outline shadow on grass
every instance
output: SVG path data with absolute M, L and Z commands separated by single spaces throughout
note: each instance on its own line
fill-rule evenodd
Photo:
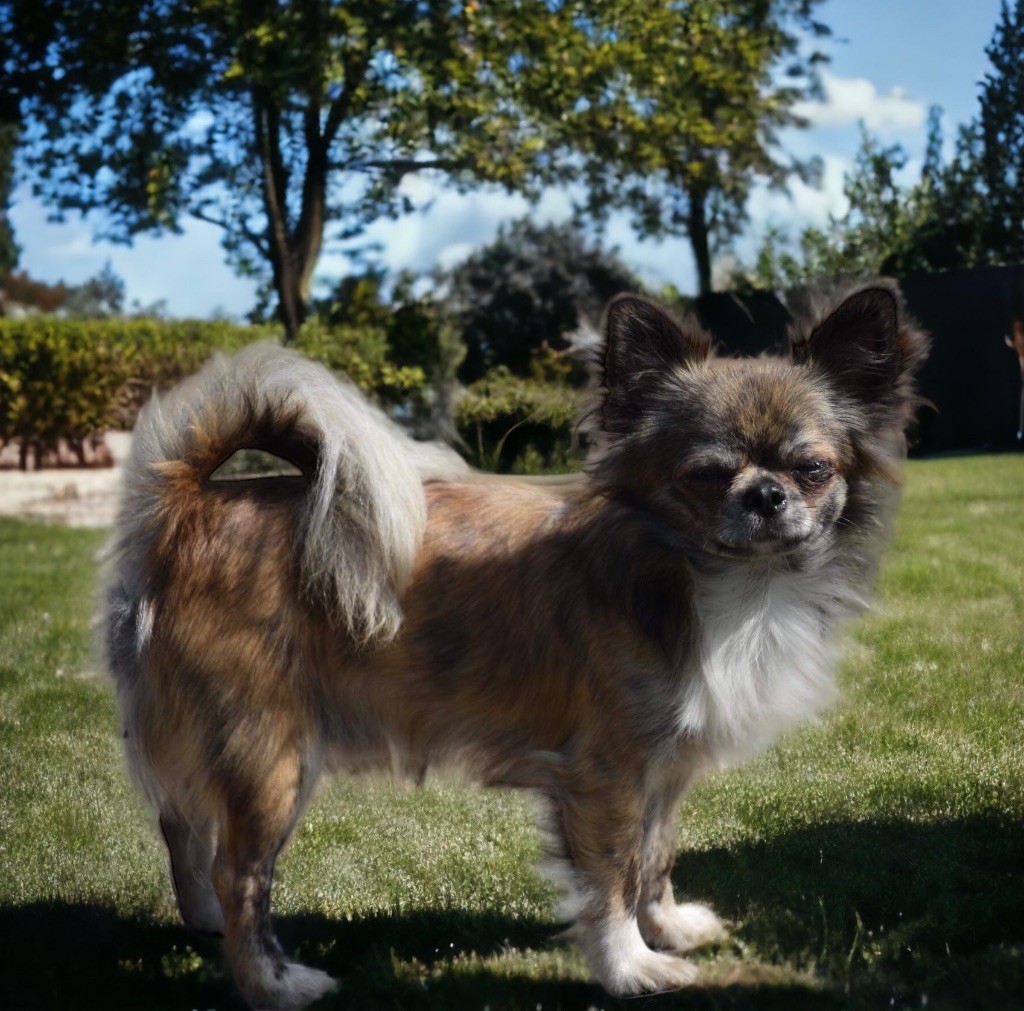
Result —
M 843 995 L 844 1004 L 878 1007 L 1024 1008 L 1024 825 L 1002 817 L 975 816 L 922 824 L 897 820 L 814 824 L 755 844 L 682 855 L 675 872 L 677 893 L 707 900 L 723 916 L 741 924 L 736 936 L 762 959 L 808 967 Z
M 897 821 L 815 825 L 750 845 L 683 856 L 677 871 L 680 893 L 703 898 L 737 923 L 737 954 L 713 958 L 708 968 L 722 982 L 683 994 L 625 1002 L 614 1001 L 590 984 L 535 978 L 530 963 L 509 959 L 496 970 L 456 956 L 493 956 L 510 948 L 546 950 L 557 932 L 549 923 L 457 911 L 417 911 L 338 922 L 319 915 L 280 918 L 276 924 L 286 949 L 341 978 L 342 989 L 318 1008 L 492 1009 L 693 1008 L 921 1007 L 923 996 L 929 1008 L 1006 1008 L 1024 1006 L 1024 834 L 1020 825 L 998 819 L 972 818 L 927 826 Z M 242 1008 L 220 966 L 216 944 L 195 939 L 181 928 L 125 917 L 103 907 L 38 904 L 0 909 L 0 1004 L 5 1008 Z M 763 962 L 816 970 L 819 985 L 770 981 Z M 418 961 L 425 972 L 395 971 Z

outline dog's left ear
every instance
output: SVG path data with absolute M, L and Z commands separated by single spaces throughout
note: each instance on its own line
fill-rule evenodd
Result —
M 604 430 L 621 435 L 631 430 L 642 415 L 645 400 L 670 370 L 692 361 L 700 361 L 707 357 L 712 338 L 691 320 L 681 325 L 664 309 L 651 301 L 632 294 L 620 294 L 610 302 L 605 313 L 605 340 L 601 355 L 603 385 L 605 390 L 601 414 Z
M 806 339 L 794 340 L 792 350 L 794 361 L 815 363 L 834 386 L 860 404 L 891 419 L 902 417 L 915 399 L 912 384 L 914 371 L 927 354 L 927 337 L 904 318 L 898 289 L 893 285 L 880 284 L 856 290 L 831 310 Z

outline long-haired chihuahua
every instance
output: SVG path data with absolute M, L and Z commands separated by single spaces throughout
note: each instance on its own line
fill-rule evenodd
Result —
M 287 960 L 270 927 L 269 902 L 275 859 L 291 835 L 322 771 L 385 769 L 419 780 L 434 768 L 454 765 L 482 783 L 530 789 L 545 801 L 546 821 L 575 899 L 574 933 L 595 979 L 616 995 L 682 988 L 698 975 L 683 953 L 724 936 L 723 926 L 707 906 L 677 902 L 671 885 L 677 804 L 689 783 L 710 763 L 756 750 L 830 698 L 838 628 L 865 602 L 888 531 L 926 338 L 906 321 L 895 288 L 878 284 L 854 292 L 793 338 L 788 357 L 732 358 L 712 354 L 710 335 L 641 298 L 621 295 L 607 309 L 600 359 L 596 449 L 584 477 L 548 484 L 476 474 L 440 448 L 414 443 L 348 384 L 291 351 L 264 344 L 215 362 L 143 411 L 137 426 L 110 561 L 101 625 L 107 661 L 116 681 L 130 772 L 158 815 L 182 920 L 199 931 L 222 936 L 237 985 L 254 1008 L 299 1008 L 334 985 L 328 974 Z M 266 450 L 295 464 L 294 474 L 251 480 L 217 480 L 220 464 L 244 447 Z

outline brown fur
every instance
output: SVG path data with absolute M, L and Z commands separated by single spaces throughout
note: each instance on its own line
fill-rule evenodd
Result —
M 694 685 L 714 669 L 715 594 L 748 571 L 767 582 L 809 575 L 855 596 L 871 580 L 890 496 L 885 478 L 897 466 L 913 393 L 909 374 L 924 349 L 885 289 L 870 289 L 834 312 L 796 353 L 800 363 L 706 359 L 709 340 L 637 298 L 610 307 L 601 419 L 605 443 L 587 478 L 548 485 L 474 477 L 426 483 L 427 522 L 408 582 L 399 594 L 403 621 L 396 637 L 367 644 L 309 589 L 299 546 L 308 507 L 306 482 L 218 484 L 206 480 L 226 450 L 211 433 L 190 458 L 155 461 L 162 488 L 141 521 L 127 519 L 116 552 L 133 573 L 112 587 L 109 653 L 121 690 L 132 765 L 160 813 L 183 917 L 202 930 L 223 930 L 238 985 L 254 1006 L 296 1007 L 324 992 L 327 979 L 287 962 L 271 932 L 268 910 L 274 859 L 289 836 L 323 764 L 353 771 L 385 768 L 420 781 L 432 768 L 454 765 L 487 784 L 529 787 L 548 799 L 557 852 L 567 860 L 580 905 L 575 932 L 598 979 L 617 993 L 683 986 L 695 977 L 690 962 L 651 949 L 685 950 L 723 935 L 721 925 L 704 906 L 676 906 L 670 881 L 675 849 L 674 813 L 687 783 L 727 744 L 711 719 L 696 728 Z M 770 519 L 751 519 L 749 501 L 770 476 L 811 526 L 797 539 Z M 816 635 L 850 608 L 817 597 L 794 611 L 795 635 Z M 286 411 L 249 427 L 286 454 L 297 421 Z M 846 348 L 831 331 L 836 326 L 870 331 Z M 805 460 L 824 461 L 826 471 L 807 471 Z

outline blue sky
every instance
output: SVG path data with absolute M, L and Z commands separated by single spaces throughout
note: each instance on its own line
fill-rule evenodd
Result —
M 988 67 L 984 51 L 999 15 L 999 0 L 825 0 L 820 14 L 835 34 L 825 45 L 832 58 L 825 76 L 826 101 L 803 110 L 814 126 L 784 135 L 784 148 L 799 157 L 819 155 L 825 160 L 824 185 L 817 192 L 795 182 L 789 195 L 757 189 L 751 198 L 748 235 L 740 244 L 740 251 L 751 250 L 769 222 L 794 230 L 806 223 L 823 224 L 830 213 L 843 211 L 842 181 L 858 145 L 858 120 L 889 142 L 901 142 L 915 159 L 923 153 L 926 111 L 933 103 L 944 107 L 947 138 L 976 112 L 977 82 Z M 184 235 L 156 239 L 140 237 L 131 248 L 94 241 L 92 222 L 75 219 L 59 225 L 47 222 L 48 211 L 23 187 L 17 191 L 11 215 L 22 252 L 20 267 L 43 281 L 77 283 L 97 273 L 108 259 L 126 282 L 128 298 L 147 304 L 164 298 L 172 315 L 201 317 L 219 311 L 241 316 L 254 302 L 254 284 L 235 277 L 224 261 L 217 228 L 195 221 L 186 224 Z M 480 192 L 464 196 L 433 190 L 429 182 L 407 176 L 406 184 L 415 195 L 436 197 L 427 213 L 375 225 L 368 237 L 382 245 L 382 263 L 394 269 L 428 270 L 439 263 L 448 265 L 492 237 L 501 223 L 529 212 L 542 220 L 556 220 L 568 214 L 568 198 L 553 192 L 531 211 L 526 202 L 502 193 Z M 693 285 L 693 263 L 685 241 L 639 242 L 623 216 L 610 222 L 607 238 L 651 285 L 671 281 L 686 291 Z M 336 256 L 322 259 L 319 275 L 336 278 L 346 271 L 346 260 Z

